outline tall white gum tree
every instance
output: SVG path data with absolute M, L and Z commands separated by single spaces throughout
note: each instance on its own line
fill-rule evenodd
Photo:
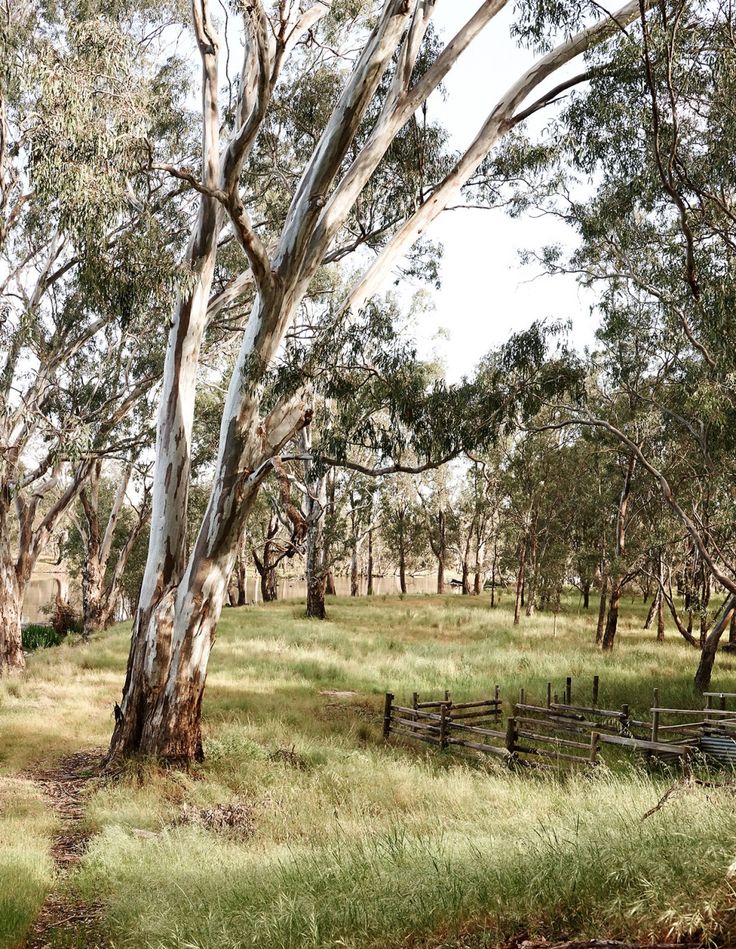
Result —
M 199 193 L 199 209 L 186 254 L 192 282 L 180 296 L 171 320 L 158 420 L 150 543 L 138 611 L 135 618 L 127 674 L 108 759 L 139 752 L 182 765 L 201 756 L 201 707 L 209 657 L 245 519 L 263 481 L 283 446 L 310 422 L 311 410 L 305 397 L 291 395 L 265 411 L 263 398 L 265 375 L 312 281 L 395 137 L 444 80 L 461 55 L 505 5 L 506 0 L 483 1 L 420 75 L 415 67 L 440 0 L 388 0 L 365 4 L 372 28 L 356 28 L 352 48 L 362 49 L 346 68 L 342 88 L 302 173 L 275 239 L 267 239 L 247 213 L 254 196 L 244 193 L 241 177 L 272 106 L 274 92 L 288 58 L 299 67 L 299 46 L 313 42 L 338 14 L 338 4 L 322 0 L 307 5 L 297 0 L 283 0 L 268 7 L 260 0 L 241 3 L 243 55 L 232 135 L 221 140 L 225 104 L 218 101 L 220 45 L 208 0 L 192 0 L 192 22 L 202 66 L 202 147 L 200 176 L 173 165 L 159 167 L 189 182 Z M 424 201 L 404 219 L 344 300 L 345 311 L 356 311 L 370 297 L 434 219 L 452 203 L 498 141 L 524 117 L 573 83 L 565 82 L 522 111 L 528 96 L 557 70 L 641 15 L 638 0 L 603 16 L 598 5 L 590 5 L 598 18 L 555 46 L 512 83 L 488 115 L 474 141 Z M 201 344 L 212 311 L 211 290 L 221 234 L 229 226 L 246 255 L 250 268 L 232 283 L 229 294 L 255 291 L 224 407 L 213 487 L 196 541 L 187 555 L 185 535 L 196 378 Z M 382 95 L 378 116 L 366 137 L 358 135 L 375 95 Z
M 160 375 L 165 332 L 141 333 L 141 317 L 150 328 L 157 312 L 171 312 L 180 269 L 174 254 L 166 252 L 177 219 L 172 198 L 182 185 L 167 180 L 167 188 L 140 188 L 141 142 L 161 108 L 153 76 L 149 74 L 152 22 L 137 15 L 133 0 L 128 18 L 95 15 L 94 4 L 45 4 L 32 0 L 15 0 L 2 11 L 0 70 L 0 676 L 22 671 L 24 664 L 21 628 L 24 592 L 46 544 L 68 514 L 101 457 L 130 451 L 131 417 L 140 407 Z M 164 16 L 164 0 L 155 11 Z

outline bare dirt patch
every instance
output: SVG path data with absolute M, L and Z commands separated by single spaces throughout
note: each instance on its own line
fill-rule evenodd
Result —
M 61 822 L 60 830 L 53 839 L 50 853 L 56 865 L 57 879 L 66 876 L 79 861 L 86 850 L 90 835 L 82 826 L 86 796 L 90 787 L 98 780 L 103 753 L 100 749 L 68 755 L 51 766 L 40 765 L 23 775 L 34 782 Z M 98 907 L 80 903 L 57 893 L 49 893 L 25 942 L 26 949 L 42 949 L 54 945 L 83 945 L 92 949 L 103 944 L 94 937 L 94 924 L 99 915 Z

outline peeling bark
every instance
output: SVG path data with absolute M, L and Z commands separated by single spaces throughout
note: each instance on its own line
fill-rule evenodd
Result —
M 199 213 L 186 257 L 193 281 L 176 308 L 169 337 L 158 421 L 151 538 L 139 606 L 134 625 L 126 682 L 110 749 L 110 759 L 134 753 L 148 754 L 179 764 L 201 757 L 201 706 L 209 655 L 234 563 L 238 538 L 262 481 L 282 446 L 309 422 L 309 412 L 298 398 L 278 406 L 265 418 L 261 418 L 263 381 L 291 322 L 334 237 L 397 134 L 443 79 L 459 54 L 503 5 L 503 0 L 484 3 L 428 70 L 412 84 L 414 67 L 436 4 L 414 0 L 385 0 L 297 186 L 272 259 L 251 224 L 239 192 L 240 172 L 262 123 L 285 53 L 329 6 L 315 3 L 301 17 L 295 4 L 297 22 L 288 24 L 288 40 L 269 49 L 268 28 L 260 3 L 244 7 L 245 50 L 235 131 L 220 153 L 218 41 L 205 0 L 193 0 L 193 17 L 203 76 L 203 142 Z M 195 384 L 219 237 L 226 214 L 251 267 L 256 295 L 225 400 L 213 488 L 194 548 L 186 558 L 185 536 Z M 515 123 L 515 110 L 546 77 L 639 14 L 639 0 L 560 44 L 515 82 L 494 109 L 476 140 L 444 181 L 396 233 L 344 304 L 346 309 L 359 307 L 431 222 L 453 200 L 496 143 Z M 337 183 L 380 82 L 392 60 L 397 64 L 376 125 Z M 327 565 L 314 571 L 316 600 Z M 399 565 L 402 591 L 406 591 L 404 544 Z
M 4 549 L 0 555 L 0 677 L 21 672 L 25 669 L 25 659 L 22 646 L 21 617 L 23 590 L 17 576 L 14 563 Z M 7 545 L 3 543 L 1 547 L 6 549 Z

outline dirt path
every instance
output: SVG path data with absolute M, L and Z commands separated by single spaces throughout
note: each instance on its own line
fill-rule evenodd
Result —
M 24 943 L 25 949 L 43 949 L 55 945 L 82 945 L 91 948 L 103 945 L 94 937 L 95 907 L 72 900 L 58 892 L 58 884 L 72 871 L 85 852 L 90 836 L 82 827 L 87 791 L 99 777 L 102 751 L 77 752 L 60 760 L 51 768 L 37 767 L 26 774 L 36 785 L 61 821 L 61 827 L 53 840 L 50 853 L 56 867 L 56 885 L 47 897 Z

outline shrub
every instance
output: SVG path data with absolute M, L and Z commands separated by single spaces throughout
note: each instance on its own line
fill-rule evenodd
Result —
M 25 650 L 31 650 L 59 645 L 62 642 L 63 636 L 59 635 L 53 627 L 39 624 L 29 624 L 22 629 L 22 645 Z
M 61 638 L 71 632 L 81 634 L 83 631 L 83 622 L 81 617 L 68 601 L 57 600 L 51 620 L 51 624 L 56 634 Z

